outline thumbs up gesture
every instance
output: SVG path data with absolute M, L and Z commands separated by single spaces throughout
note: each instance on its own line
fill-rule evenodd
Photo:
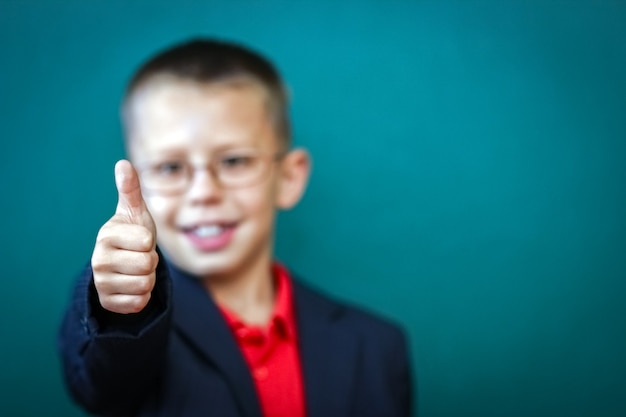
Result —
M 115 167 L 115 179 L 118 192 L 118 202 L 115 214 L 103 225 L 98 234 L 91 261 L 95 287 L 102 307 L 113 312 L 125 314 L 141 312 L 149 302 L 156 280 L 156 269 L 158 262 L 158 256 L 156 250 L 156 230 L 155 225 L 143 199 L 138 176 L 133 166 L 127 160 L 120 160 Z

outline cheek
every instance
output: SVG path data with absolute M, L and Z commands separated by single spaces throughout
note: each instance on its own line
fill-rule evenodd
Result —
M 266 216 L 273 214 L 275 207 L 275 187 L 273 183 L 269 182 L 255 188 L 248 190 L 240 190 L 242 191 L 236 198 L 237 203 L 241 209 L 250 215 Z
M 155 223 L 159 229 L 171 223 L 175 217 L 177 206 L 176 202 L 171 199 L 160 197 L 152 197 L 148 198 L 145 198 L 145 202 Z

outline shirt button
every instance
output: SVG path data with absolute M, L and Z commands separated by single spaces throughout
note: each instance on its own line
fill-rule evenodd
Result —
M 256 368 L 254 371 L 254 377 L 259 380 L 264 380 L 266 379 L 268 375 L 268 371 L 267 367 L 263 366 L 263 367 Z

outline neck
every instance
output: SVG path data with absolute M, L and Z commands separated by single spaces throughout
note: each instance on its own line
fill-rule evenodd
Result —
M 237 315 L 244 323 L 254 325 L 265 325 L 269 322 L 273 310 L 275 294 L 273 278 L 271 268 L 271 257 L 269 253 L 264 256 L 259 256 L 254 262 L 246 263 L 247 267 L 235 271 L 227 277 L 222 277 L 222 279 L 208 278 L 204 280 L 204 286 L 218 304 Z

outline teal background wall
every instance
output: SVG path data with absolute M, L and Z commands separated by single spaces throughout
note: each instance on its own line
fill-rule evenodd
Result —
M 55 348 L 55 333 L 75 275 L 89 258 L 97 230 L 113 213 L 116 201 L 112 164 L 123 155 L 116 108 L 125 82 L 138 63 L 162 47 L 195 35 L 214 35 L 243 42 L 270 56 L 278 65 L 294 90 L 293 111 L 296 141 L 310 149 L 316 164 L 308 193 L 299 208 L 280 216 L 277 255 L 316 285 L 402 322 L 410 333 L 420 417 L 625 416 L 626 407 L 626 3 L 621 1 L 170 1 L 0 0 L 0 170 L 2 181 L 0 331 L 0 416 L 82 416 L 63 390 Z

